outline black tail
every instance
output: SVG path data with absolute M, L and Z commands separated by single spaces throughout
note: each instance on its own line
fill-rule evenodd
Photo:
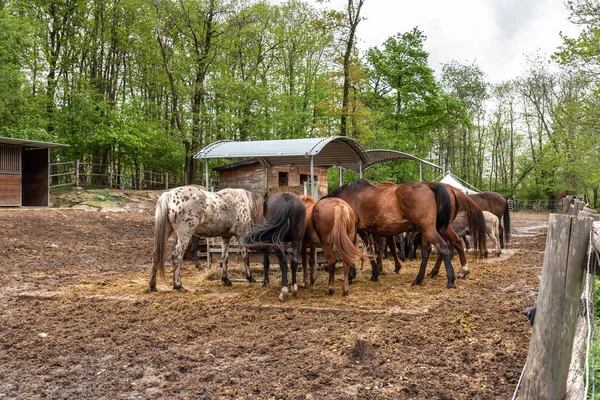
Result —
M 504 239 L 505 247 L 507 247 L 509 242 L 510 236 L 510 211 L 508 205 L 508 201 L 507 203 L 504 212 L 503 217 L 503 221 Z
M 438 230 L 447 228 L 450 222 L 452 212 L 451 205 L 451 200 L 448 192 L 446 188 L 443 184 L 436 182 L 432 182 L 430 185 L 430 189 L 435 193 L 436 197 L 436 202 L 439 208 L 436 220 L 436 229 Z
M 294 209 L 295 205 L 293 199 L 286 199 L 275 208 L 275 212 L 269 218 L 265 218 L 251 231 L 242 237 L 241 244 L 250 249 L 254 249 L 277 248 L 284 251 L 289 247 L 285 243 L 284 239 L 294 221 Z M 266 215 L 269 205 L 268 199 L 263 206 L 263 215 Z

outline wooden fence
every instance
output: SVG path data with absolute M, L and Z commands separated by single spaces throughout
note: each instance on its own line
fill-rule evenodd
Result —
M 66 186 L 85 187 L 103 187 L 125 189 L 145 189 L 156 190 L 167 189 L 187 184 L 183 175 L 170 174 L 166 172 L 157 172 L 145 170 L 141 167 L 138 168 L 130 166 L 125 167 L 112 164 L 98 164 L 86 163 L 79 160 L 74 161 L 50 163 L 49 184 L 50 188 L 54 188 Z M 196 180 L 193 184 L 205 186 L 203 180 Z
M 600 218 L 597 212 L 575 200 L 565 205 L 565 214 L 550 214 L 547 240 L 535 316 L 527 359 L 522 376 L 523 380 L 520 395 L 520 399 L 586 399 L 583 368 L 589 349 L 584 348 L 587 341 L 581 339 L 590 337 L 592 328 L 584 322 L 592 320 L 595 327 L 595 315 L 591 315 L 593 291 L 593 276 L 596 269 L 589 266 L 597 262 L 596 252 L 590 251 L 593 236 L 598 234 L 591 228 Z

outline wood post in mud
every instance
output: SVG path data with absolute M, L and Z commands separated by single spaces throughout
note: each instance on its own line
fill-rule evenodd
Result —
M 523 400 L 542 399 L 565 399 L 567 381 L 581 296 L 583 288 L 584 267 L 588 246 L 588 240 L 593 221 L 592 217 L 551 214 L 549 218 L 549 226 L 535 319 L 533 327 L 520 396 Z

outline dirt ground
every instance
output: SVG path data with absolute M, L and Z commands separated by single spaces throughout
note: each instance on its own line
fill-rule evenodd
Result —
M 531 329 L 522 311 L 532 304 L 537 294 L 545 244 L 547 214 L 512 214 L 513 237 L 502 258 L 469 261 L 472 274 L 465 280 L 457 280 L 456 290 L 447 290 L 444 271 L 436 279 L 426 278 L 422 286 L 410 287 L 418 268 L 418 261 L 405 262 L 400 275 L 393 274 L 393 264 L 387 261 L 379 283 L 369 282 L 370 272 L 366 267 L 351 286 L 349 296 L 341 297 L 341 276 L 337 277 L 335 295 L 326 295 L 326 274 L 321 270 L 316 289 L 304 289 L 283 304 L 278 301 L 279 277 L 275 271 L 268 289 L 252 283 L 234 283 L 233 287 L 222 287 L 216 270 L 198 271 L 188 260 L 181 278 L 189 293 L 171 292 L 170 263 L 166 282 L 159 280 L 159 293 L 147 292 L 153 245 L 153 210 L 146 205 L 120 213 L 70 209 L 0 209 L 0 382 L 0 399 L 433 399 L 504 399 L 512 397 L 526 357 Z M 230 263 L 230 276 L 243 277 L 243 267 Z M 261 278 L 261 265 L 253 264 L 253 276 Z

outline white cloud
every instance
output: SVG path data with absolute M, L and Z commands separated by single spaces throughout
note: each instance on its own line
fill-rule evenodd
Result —
M 361 14 L 368 19 L 360 22 L 357 33 L 359 39 L 358 46 L 363 51 L 372 46 L 379 46 L 389 37 L 398 33 L 406 32 L 417 26 L 428 36 L 424 47 L 430 54 L 430 65 L 439 73 L 442 64 L 455 60 L 467 63 L 476 62 L 488 76 L 493 83 L 514 78 L 523 73 L 525 57 L 538 51 L 547 55 L 551 55 L 562 42 L 558 32 L 562 31 L 572 36 L 577 32 L 577 28 L 567 20 L 568 11 L 561 0 L 422 0 L 418 1 L 380 0 L 366 0 Z M 347 0 L 333 0 L 326 7 L 343 10 Z M 315 0 L 306 0 L 310 3 L 316 4 Z

